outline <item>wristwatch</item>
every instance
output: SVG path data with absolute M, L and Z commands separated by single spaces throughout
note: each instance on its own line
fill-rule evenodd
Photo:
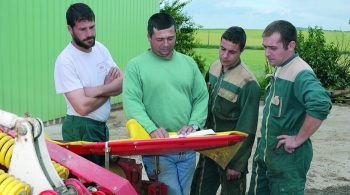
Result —
M 193 129 L 197 131 L 201 129 L 196 125 L 191 125 Z

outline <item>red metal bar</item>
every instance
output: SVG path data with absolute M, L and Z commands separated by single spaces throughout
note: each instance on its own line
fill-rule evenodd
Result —
M 108 194 L 120 194 L 137 195 L 137 193 L 128 180 L 125 179 L 108 170 L 101 167 L 72 152 L 57 145 L 48 141 L 47 142 L 47 146 L 51 159 L 59 163 L 69 169 L 70 173 L 88 183 L 93 182 L 104 189 L 104 191 L 108 191 Z
M 108 146 L 110 149 L 110 154 L 123 156 L 138 155 L 160 155 L 165 154 L 176 153 L 191 150 L 200 150 L 231 145 L 235 143 L 243 140 L 246 136 L 239 134 L 233 134 L 229 135 L 224 135 L 202 136 L 195 137 L 173 138 L 160 139 L 138 140 L 109 141 Z M 106 142 L 97 142 L 95 143 L 91 143 L 79 145 L 71 145 L 68 143 L 61 146 L 66 148 L 71 151 L 77 154 L 104 154 L 105 152 Z

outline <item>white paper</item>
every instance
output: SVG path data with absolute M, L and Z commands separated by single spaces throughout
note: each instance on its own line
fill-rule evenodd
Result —
M 211 129 L 203 129 L 205 130 L 200 130 L 186 135 L 180 134 L 175 135 L 171 135 L 170 138 L 174 138 L 189 137 L 201 136 L 206 135 L 213 135 L 216 133 Z

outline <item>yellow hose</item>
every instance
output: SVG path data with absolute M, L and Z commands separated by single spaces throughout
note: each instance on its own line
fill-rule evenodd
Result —
M 2 170 L 0 170 L 0 195 L 16 195 L 20 194 L 27 195 L 31 194 L 31 189 L 29 185 L 24 183 L 10 175 Z M 13 152 L 14 139 L 6 134 L 1 132 L 0 133 L 0 164 L 6 167 L 7 168 L 9 168 L 10 162 L 11 157 Z
M 9 149 L 13 147 L 14 143 L 14 141 L 12 137 L 7 135 L 7 134 L 1 132 L 0 135 L 0 164 L 6 167 L 7 168 L 9 168 L 9 158 L 11 157 L 5 157 L 9 155 L 12 156 L 13 149 Z M 6 164 L 5 159 L 8 160 L 8 161 Z
M 6 135 L 8 135 L 2 132 L 0 132 L 0 139 Z
M 12 155 L 14 147 L 13 144 L 9 149 L 5 156 L 5 161 L 4 159 L 5 165 L 5 167 L 9 167 L 10 166 L 10 162 Z
M 0 170 L 0 195 L 19 195 L 17 194 L 26 195 L 30 195 L 31 193 L 31 189 L 29 185 L 24 183 L 10 175 L 6 173 L 2 170 Z
M 52 161 L 54 167 L 56 171 L 61 178 L 65 180 L 66 179 L 68 178 L 69 174 L 69 170 L 65 167 L 56 162 Z
M 8 155 L 9 149 L 9 148 L 13 146 L 14 142 L 14 141 L 15 140 L 11 139 L 9 140 L 1 147 L 0 154 L 0 160 L 1 164 L 5 166 L 6 164 L 5 160 L 6 156 L 7 153 Z
M 14 139 L 6 134 L 2 132 L 0 132 L 0 164 L 6 167 L 7 168 L 9 168 L 12 155 L 14 146 Z M 56 171 L 62 179 L 67 179 L 69 175 L 69 170 L 61 165 L 53 161 L 52 162 Z M 1 190 L 0 192 L 1 194 Z
M 0 195 L 27 195 L 31 194 L 31 187 L 28 185 L 17 179 L 0 169 Z M 7 168 L 9 168 L 11 159 L 13 153 L 14 145 L 14 140 L 10 135 L 9 137 L 6 133 L 0 132 L 0 164 Z M 59 176 L 63 179 L 67 179 L 69 175 L 69 170 L 65 167 L 56 162 L 52 161 L 54 167 Z

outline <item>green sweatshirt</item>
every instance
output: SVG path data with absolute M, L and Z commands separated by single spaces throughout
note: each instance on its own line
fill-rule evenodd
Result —
M 123 106 L 127 119 L 136 119 L 149 133 L 159 128 L 164 128 L 169 132 L 178 131 L 183 125 L 196 125 L 203 128 L 207 115 L 208 93 L 204 79 L 198 68 L 194 60 L 188 56 L 174 51 L 173 55 L 171 59 L 163 59 L 153 53 L 149 50 L 134 58 L 127 64 L 123 85 Z
M 247 172 L 248 160 L 251 154 L 252 148 L 254 142 L 257 125 L 259 110 L 260 88 L 258 83 L 255 77 L 245 65 L 240 61 L 233 67 L 232 67 L 225 72 L 223 72 L 221 62 L 217 61 L 210 66 L 209 73 L 210 92 L 208 117 L 206 126 L 213 129 L 217 132 L 223 131 L 234 130 L 240 131 L 248 134 L 248 137 L 244 141 L 241 147 L 228 165 L 228 168 L 243 172 Z

